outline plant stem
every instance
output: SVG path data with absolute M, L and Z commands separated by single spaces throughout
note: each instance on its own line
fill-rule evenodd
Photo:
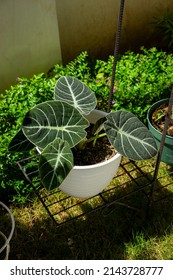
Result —
M 106 136 L 106 133 L 101 133 L 103 134 L 99 134 L 92 137 L 87 140 L 87 143 L 91 142 L 98 139 L 99 138 Z

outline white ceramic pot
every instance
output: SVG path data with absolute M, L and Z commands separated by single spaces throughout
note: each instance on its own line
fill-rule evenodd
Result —
M 59 188 L 65 193 L 71 196 L 79 198 L 88 198 L 96 195 L 102 191 L 109 183 L 114 176 L 120 164 L 121 159 L 121 155 L 118 153 L 110 159 L 106 161 L 97 164 L 82 166 L 74 166 Z M 92 123 L 95 123 L 97 120 L 106 115 L 106 113 L 98 110 L 94 110 L 91 114 L 85 117 Z

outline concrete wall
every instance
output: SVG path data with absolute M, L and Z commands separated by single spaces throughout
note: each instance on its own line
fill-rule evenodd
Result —
M 0 91 L 9 87 L 9 85 L 14 83 L 17 76 L 26 76 L 28 77 L 34 73 L 39 73 L 47 70 L 56 63 L 61 62 L 61 53 L 59 37 L 59 31 L 57 22 L 57 18 L 54 0 L 0 0 L 0 78 Z
M 146 46 L 150 47 L 156 44 L 161 44 L 161 39 L 155 37 L 153 21 L 154 17 L 158 16 L 162 16 L 169 8 L 173 13 L 173 0 L 126 0 L 126 3 L 124 17 L 123 36 L 122 40 L 123 48 L 128 49 L 139 49 L 139 46 Z
M 114 47 L 115 36 L 117 28 L 118 14 L 119 10 L 120 0 L 71 0 L 54 0 L 56 1 L 60 35 L 61 46 L 63 61 L 67 62 L 72 59 L 83 50 L 87 50 L 89 53 L 105 59 L 108 54 L 113 53 Z M 126 0 L 125 5 L 121 43 L 121 50 L 122 52 L 128 49 L 137 49 L 142 45 L 149 46 L 153 43 L 155 43 L 152 32 L 153 30 L 152 22 L 154 16 L 162 14 L 167 8 L 173 9 L 173 0 Z
M 62 61 L 66 63 L 78 55 L 81 51 L 86 50 L 90 54 L 100 58 L 105 58 L 114 51 L 114 45 L 117 27 L 120 0 L 0 0 L 0 91 L 8 87 L 15 82 L 16 76 L 30 76 L 34 74 L 46 71 L 53 65 Z M 128 49 L 136 50 L 142 45 L 149 47 L 155 43 L 153 36 L 153 27 L 151 24 L 154 16 L 161 15 L 168 8 L 173 11 L 173 0 L 126 0 L 123 22 L 123 27 L 120 48 L 121 53 Z
M 101 57 L 103 57 L 107 54 L 113 49 L 114 45 L 117 22 L 119 7 L 119 0 L 72 0 L 73 1 L 65 0 L 56 0 L 58 20 L 63 61 L 65 63 L 76 56 L 82 50 L 87 50 L 91 54 Z

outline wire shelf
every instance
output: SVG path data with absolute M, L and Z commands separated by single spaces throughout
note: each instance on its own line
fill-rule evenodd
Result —
M 49 192 L 44 189 L 40 182 L 37 166 L 38 156 L 34 156 L 19 161 L 17 162 L 20 169 L 28 182 L 36 189 L 36 193 L 43 205 L 54 222 L 59 226 L 78 218 L 82 218 L 85 219 L 86 215 L 102 208 L 103 215 L 108 215 L 115 206 L 119 205 L 138 212 L 144 215 L 147 213 L 149 205 L 151 204 L 151 199 L 154 203 L 173 195 L 173 168 L 162 163 L 161 163 L 158 174 L 157 181 L 153 194 L 150 196 L 152 188 L 154 171 L 155 169 L 155 160 L 151 160 L 146 162 L 134 162 L 124 159 L 122 161 L 118 171 L 108 186 L 100 193 L 92 198 L 82 199 L 74 198 L 66 195 L 58 189 Z M 130 204 L 129 198 L 140 192 L 142 195 L 142 200 L 145 200 L 145 208 L 137 207 L 132 203 Z

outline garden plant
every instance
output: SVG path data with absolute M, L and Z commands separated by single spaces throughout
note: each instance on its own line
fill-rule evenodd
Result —
M 66 75 L 75 77 L 83 81 L 91 90 L 95 92 L 97 99 L 97 108 L 106 112 L 110 83 L 113 59 L 111 55 L 107 61 L 90 59 L 87 52 L 82 52 L 77 58 L 65 66 L 57 64 L 53 67 L 45 74 L 43 73 L 36 75 L 29 79 L 25 78 L 17 78 L 16 85 L 11 86 L 11 88 L 1 95 L 0 103 L 1 111 L 1 115 L 0 124 L 2 133 L 0 137 L 1 143 L 0 151 L 1 165 L 0 172 L 1 180 L 0 195 L 4 198 L 19 202 L 25 202 L 33 191 L 32 187 L 25 182 L 20 173 L 16 165 L 16 161 L 23 157 L 30 155 L 30 152 L 20 153 L 12 153 L 8 151 L 8 144 L 20 128 L 24 117 L 28 110 L 37 104 L 51 99 L 53 90 L 57 80 L 62 76 Z M 112 112 L 122 109 L 128 110 L 136 115 L 145 123 L 146 121 L 146 113 L 151 104 L 159 99 L 169 97 L 173 80 L 173 58 L 172 54 L 168 54 L 153 48 L 149 50 L 142 48 L 139 53 L 135 53 L 128 51 L 124 55 L 120 56 L 117 64 L 116 77 L 112 105 Z
M 36 105 L 27 112 L 22 123 L 22 128 L 14 137 L 10 143 L 9 148 L 10 151 L 19 152 L 29 150 L 35 146 L 40 149 L 39 170 L 40 178 L 43 185 L 49 191 L 60 186 L 63 181 L 74 166 L 74 158 L 72 148 L 79 149 L 84 149 L 88 142 L 93 141 L 93 145 L 97 145 L 97 139 L 106 135 L 111 144 L 117 152 L 126 157 L 133 160 L 144 160 L 152 158 L 157 154 L 157 150 L 155 142 L 151 134 L 145 125 L 133 114 L 124 110 L 119 110 L 108 114 L 97 122 L 94 126 L 94 133 L 88 139 L 86 129 L 90 124 L 86 117 L 95 109 L 97 102 L 94 92 L 87 86 L 78 79 L 70 76 L 62 76 L 57 82 L 54 89 L 54 100 L 47 101 Z
M 154 17 L 153 23 L 155 30 L 154 30 L 156 35 L 158 35 L 159 39 L 163 40 L 164 46 L 168 51 L 172 52 L 173 48 L 173 12 L 168 10 L 161 15 L 156 17 Z

